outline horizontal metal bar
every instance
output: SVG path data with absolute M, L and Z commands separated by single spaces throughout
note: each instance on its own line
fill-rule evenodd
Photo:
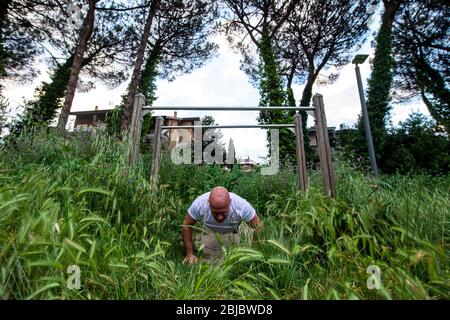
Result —
M 316 109 L 313 107 L 294 107 L 278 106 L 280 107 L 272 106 L 268 107 L 240 106 L 227 107 L 213 106 L 207 106 L 203 107 L 195 106 L 144 106 L 142 110 L 182 110 L 215 111 L 277 111 L 284 110 L 299 111 L 303 110 L 306 111 L 311 111 Z
M 193 129 L 197 128 L 206 129 L 222 129 L 243 128 L 291 128 L 296 126 L 293 124 L 268 124 L 266 125 L 217 125 L 209 126 L 211 125 L 202 126 L 198 125 L 172 126 L 163 126 L 160 128 L 165 129 Z

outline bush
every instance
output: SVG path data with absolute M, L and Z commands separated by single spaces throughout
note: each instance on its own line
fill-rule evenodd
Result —
M 435 175 L 450 173 L 450 141 L 443 131 L 438 128 L 435 121 L 430 120 L 421 114 L 414 113 L 404 122 L 397 128 L 393 128 L 388 136 L 384 149 L 382 160 L 380 165 L 385 173 L 389 174 L 397 172 L 403 174 L 422 171 Z
M 382 154 L 377 155 L 379 169 L 386 174 L 393 174 L 398 173 L 402 174 L 417 173 L 422 172 L 434 175 L 447 175 L 450 171 L 450 140 L 443 130 L 437 126 L 435 121 L 429 119 L 423 115 L 418 113 L 413 113 L 405 122 L 401 122 L 397 128 L 391 128 L 388 134 L 386 135 Z M 368 171 L 370 167 L 369 165 L 366 140 L 363 140 L 356 129 L 348 128 L 338 131 L 338 149 L 342 157 L 360 169 Z
M 0 154 L 0 297 L 4 299 L 352 299 L 413 299 L 448 298 L 448 259 L 450 184 L 449 176 L 433 177 L 428 175 L 406 176 L 382 176 L 377 189 L 370 178 L 344 164 L 338 166 L 336 172 L 338 199 L 334 200 L 323 196 L 320 174 L 309 172 L 309 190 L 304 194 L 297 192 L 296 177 L 292 172 L 284 171 L 277 176 L 265 177 L 256 172 L 226 171 L 214 166 L 175 166 L 165 158 L 161 167 L 161 187 L 154 192 L 149 184 L 148 155 L 144 156 L 135 168 L 127 168 L 124 155 L 127 147 L 114 139 L 100 135 L 87 139 L 82 133 L 64 137 L 45 132 L 31 136 L 21 136 L 23 143 Z M 223 185 L 249 200 L 257 209 L 265 225 L 264 239 L 254 245 L 245 236 L 240 247 L 226 250 L 224 260 L 216 264 L 201 264 L 192 267 L 182 266 L 181 224 L 192 199 L 216 185 Z M 374 264 L 382 269 L 382 289 L 376 291 L 366 288 L 367 267 Z M 68 290 L 66 268 L 75 264 L 81 268 L 81 290 Z M 33 140 L 39 152 L 30 150 Z

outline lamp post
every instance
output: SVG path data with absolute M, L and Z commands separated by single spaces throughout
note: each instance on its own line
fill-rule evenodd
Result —
M 355 66 L 357 80 L 359 92 L 360 100 L 362 108 L 362 112 L 366 137 L 368 148 L 370 160 L 372 173 L 377 178 L 379 177 L 376 159 L 375 153 L 371 131 L 364 93 L 364 91 L 360 73 L 359 64 L 363 64 L 369 55 L 365 55 L 359 54 L 361 55 L 356 55 L 352 62 Z

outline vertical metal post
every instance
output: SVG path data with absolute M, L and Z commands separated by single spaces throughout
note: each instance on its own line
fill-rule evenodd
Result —
M 355 68 L 358 86 L 361 105 L 362 107 L 362 112 L 364 124 L 365 132 L 370 160 L 371 165 L 372 173 L 377 179 L 379 176 L 377 165 L 375 152 L 373 142 L 368 114 L 364 93 L 363 85 L 362 83 L 360 71 L 358 64 L 357 63 Z
M 159 116 L 156 120 L 155 129 L 155 134 L 154 132 L 155 139 L 153 147 L 153 156 L 151 172 L 151 181 L 153 190 L 156 190 L 158 179 L 159 165 L 161 153 L 161 134 L 163 122 L 163 118 Z
M 313 104 L 315 108 L 316 132 L 320 163 L 320 166 L 323 178 L 324 186 L 324 191 L 325 195 L 335 198 L 336 196 L 335 180 L 330 146 L 328 133 L 328 129 L 324 109 L 323 96 L 319 94 L 315 94 L 313 98 Z
M 142 115 L 143 111 L 143 107 L 145 103 L 145 97 L 142 93 L 138 93 L 135 97 L 133 110 L 130 129 L 129 134 L 129 148 L 128 161 L 130 166 L 134 166 L 138 162 L 140 146 L 140 141 L 142 126 L 143 117 Z
M 302 192 L 306 192 L 307 188 L 307 180 L 306 161 L 304 145 L 304 141 L 301 115 L 297 111 L 294 117 L 295 123 L 296 144 L 297 162 L 298 178 L 299 188 Z

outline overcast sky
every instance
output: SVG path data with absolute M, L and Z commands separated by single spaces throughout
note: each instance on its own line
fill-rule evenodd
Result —
M 208 64 L 190 74 L 178 77 L 174 82 L 162 81 L 157 82 L 157 99 L 153 105 L 163 106 L 257 106 L 259 101 L 258 90 L 250 84 L 247 77 L 240 69 L 240 56 L 232 52 L 224 38 L 220 37 L 216 39 L 220 47 L 219 56 L 211 60 Z M 354 65 L 348 64 L 340 70 L 339 79 L 331 85 L 314 87 L 313 93 L 321 93 L 324 97 L 325 108 L 328 125 L 337 127 L 341 124 L 351 125 L 356 122 L 361 109 L 359 100 Z M 223 129 L 224 142 L 228 143 L 229 138 L 233 138 L 235 144 L 237 157 L 244 158 L 249 156 L 256 161 L 267 155 L 265 130 L 259 129 Z M 113 90 L 109 90 L 99 83 L 97 88 L 87 93 L 77 93 L 74 100 L 72 111 L 87 110 L 92 110 L 97 106 L 101 109 L 108 109 L 119 103 L 121 96 L 126 91 L 127 83 Z M 49 79 L 45 65 L 42 65 L 41 75 L 31 84 L 23 86 L 15 82 L 6 82 L 4 93 L 9 100 L 14 113 L 23 98 L 28 99 L 32 98 L 35 89 L 41 81 Z M 256 124 L 257 112 L 238 112 L 178 111 L 178 116 L 203 116 L 210 113 L 219 124 Z M 427 109 L 419 99 L 411 103 L 393 106 L 392 122 L 396 125 L 400 121 L 405 120 L 411 112 L 416 111 L 429 115 Z M 368 59 L 360 68 L 365 88 L 367 79 L 370 74 L 370 67 Z M 367 41 L 357 53 L 367 53 L 373 56 L 373 50 L 369 44 L 373 37 L 369 37 Z M 295 84 L 294 93 L 298 104 L 301 97 L 303 87 Z M 172 115 L 174 112 L 160 111 L 157 115 Z M 313 125 L 313 119 L 309 118 L 309 126 Z

